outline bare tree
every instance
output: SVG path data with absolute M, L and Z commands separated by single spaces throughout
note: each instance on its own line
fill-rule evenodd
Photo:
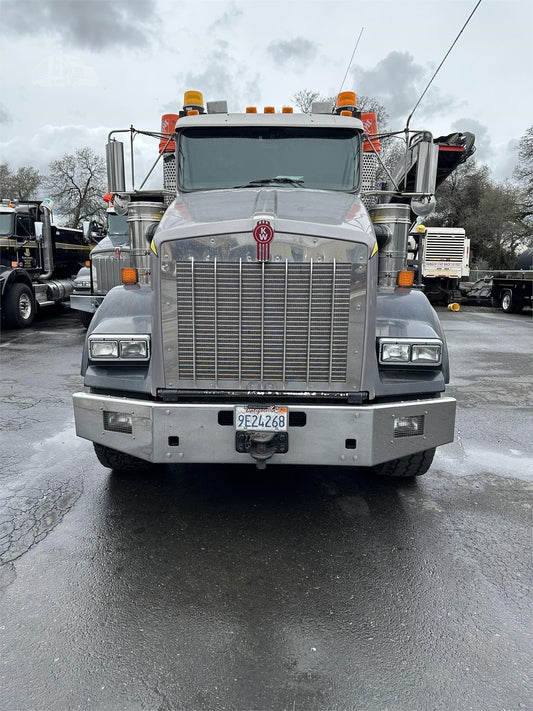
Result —
M 102 222 L 105 216 L 105 207 L 102 200 L 102 196 L 106 191 L 106 168 L 104 159 L 98 156 L 88 147 L 78 149 L 74 154 L 66 154 L 60 160 L 56 160 L 51 163 L 45 183 L 51 197 L 56 204 L 56 212 L 60 213 L 66 221 L 66 226 L 75 227 L 80 227 L 84 220 Z
M 43 181 L 43 177 L 36 168 L 25 166 L 20 167 L 16 172 L 12 171 L 9 165 L 6 163 L 0 165 L 0 195 L 2 198 L 16 200 L 23 202 L 33 199 L 37 199 L 36 192 Z
M 515 168 L 514 175 L 518 182 L 521 192 L 520 200 L 521 208 L 521 215 L 525 222 L 530 226 L 530 231 L 533 227 L 533 126 L 531 126 L 522 137 L 519 144 L 518 162 Z

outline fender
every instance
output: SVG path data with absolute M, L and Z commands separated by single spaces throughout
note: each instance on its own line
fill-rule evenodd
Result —
M 33 291 L 33 285 L 32 280 L 28 273 L 24 269 L 18 268 L 9 268 L 2 266 L 0 273 L 0 283 L 1 293 L 3 294 L 15 283 L 24 283 Z
M 376 337 L 409 338 L 438 338 L 442 340 L 442 365 L 438 368 L 412 369 L 392 368 L 379 370 L 376 382 L 376 397 L 411 396 L 440 392 L 444 392 L 445 386 L 449 381 L 449 359 L 445 335 L 437 315 L 427 298 L 422 292 L 416 289 L 396 287 L 398 288 L 378 288 L 376 310 Z
M 91 334 L 152 334 L 151 308 L 151 299 L 152 291 L 150 285 L 135 285 L 117 286 L 110 290 L 92 320 L 84 343 L 82 356 L 81 375 L 85 376 L 85 385 L 93 389 L 104 388 L 146 395 L 151 392 L 151 364 L 130 366 L 118 365 L 90 366 L 88 356 L 88 339 Z

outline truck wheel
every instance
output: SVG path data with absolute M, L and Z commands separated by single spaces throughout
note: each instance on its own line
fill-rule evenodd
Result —
M 512 291 L 506 289 L 502 294 L 501 306 L 503 311 L 507 313 L 518 313 L 522 310 L 523 306 L 523 301 L 517 295 L 513 295 Z
M 26 284 L 20 283 L 15 283 L 9 290 L 4 298 L 5 321 L 7 326 L 15 328 L 24 328 L 30 326 L 34 319 L 35 313 L 35 301 L 32 291 Z
M 374 466 L 371 470 L 373 474 L 381 476 L 409 478 L 410 477 L 420 476 L 426 473 L 429 469 L 432 463 L 436 449 L 432 448 L 415 454 L 400 458 Z
M 81 324 L 86 328 L 88 328 L 91 322 L 94 315 L 94 313 L 85 311 L 78 311 L 79 316 Z
M 129 473 L 146 471 L 152 464 L 146 461 L 93 442 L 94 449 L 99 462 L 105 467 L 113 470 L 117 473 Z

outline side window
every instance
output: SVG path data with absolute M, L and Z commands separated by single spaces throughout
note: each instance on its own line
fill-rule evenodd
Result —
M 34 237 L 35 235 L 34 225 L 32 220 L 29 216 L 19 215 L 18 214 L 16 224 L 16 235 L 23 238 Z

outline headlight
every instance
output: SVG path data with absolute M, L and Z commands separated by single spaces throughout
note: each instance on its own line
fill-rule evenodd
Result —
M 74 289 L 90 289 L 91 284 L 90 280 L 76 280 L 74 283 Z
M 440 366 L 442 359 L 442 341 L 439 339 L 408 339 L 378 338 L 378 353 L 379 363 L 385 365 L 403 364 L 421 366 Z
M 91 335 L 89 338 L 89 358 L 94 361 L 123 362 L 147 362 L 150 358 L 150 335 L 137 336 L 115 335 Z

